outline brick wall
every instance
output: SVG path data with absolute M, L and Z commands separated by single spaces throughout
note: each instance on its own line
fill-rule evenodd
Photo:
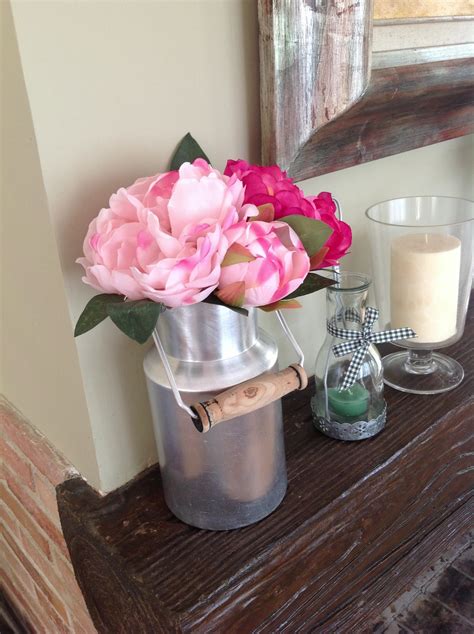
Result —
M 90 619 L 80 590 L 77 584 L 61 529 L 56 500 L 55 486 L 77 473 L 39 432 L 26 421 L 4 400 L 0 400 L 0 520 L 3 526 L 0 537 L 0 576 L 3 591 L 18 613 L 33 632 L 49 634 L 72 633 L 76 634 L 92 633 L 96 631 Z

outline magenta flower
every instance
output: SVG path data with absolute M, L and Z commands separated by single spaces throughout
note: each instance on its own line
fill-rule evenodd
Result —
M 272 219 L 277 220 L 288 215 L 296 214 L 312 217 L 313 205 L 304 197 L 304 193 L 293 182 L 278 166 L 264 166 L 252 165 L 243 160 L 228 160 L 224 173 L 229 176 L 235 175 L 245 184 L 245 203 L 253 204 L 258 207 L 272 205 L 274 211 Z M 263 219 L 267 219 L 266 215 Z
M 307 198 L 313 204 L 315 211 L 315 215 L 311 216 L 322 221 L 331 227 L 333 232 L 323 248 L 327 250 L 321 263 L 318 268 L 324 268 L 330 266 L 337 265 L 340 259 L 347 254 L 352 242 L 352 232 L 350 226 L 336 217 L 336 212 L 337 208 L 332 196 L 329 192 L 322 192 L 317 196 Z

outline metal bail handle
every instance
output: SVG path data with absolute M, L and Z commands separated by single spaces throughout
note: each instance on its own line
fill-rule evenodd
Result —
M 267 372 L 226 390 L 209 401 L 194 404 L 190 407 L 183 402 L 170 365 L 161 341 L 155 328 L 153 338 L 174 396 L 178 406 L 190 415 L 196 428 L 200 432 L 206 432 L 216 425 L 236 417 L 248 414 L 277 400 L 292 391 L 304 389 L 308 383 L 308 378 L 303 366 L 304 362 L 304 355 L 280 311 L 275 311 L 284 332 L 298 356 L 298 362 L 276 373 Z

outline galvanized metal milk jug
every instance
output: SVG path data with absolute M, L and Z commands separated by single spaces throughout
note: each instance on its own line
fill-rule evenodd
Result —
M 185 523 L 201 528 L 213 530 L 235 529 L 255 522 L 270 514 L 280 503 L 285 495 L 287 484 L 282 420 L 281 399 L 275 400 L 258 409 L 214 426 L 206 433 L 202 433 L 203 422 L 189 406 L 200 401 L 219 407 L 216 397 L 222 391 L 277 368 L 278 349 L 275 342 L 262 330 L 257 327 L 256 310 L 251 308 L 246 316 L 219 305 L 200 303 L 194 305 L 166 310 L 160 317 L 154 338 L 156 346 L 147 353 L 144 362 L 165 498 L 169 509 Z M 252 396 L 258 386 L 244 390 L 247 396 Z

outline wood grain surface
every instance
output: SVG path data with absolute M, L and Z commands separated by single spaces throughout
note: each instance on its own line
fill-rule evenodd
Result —
M 303 367 L 297 364 L 293 364 L 278 372 L 267 372 L 222 392 L 210 400 L 200 403 L 194 403 L 191 407 L 198 416 L 194 421 L 196 428 L 201 432 L 206 432 L 219 423 L 228 421 L 238 416 L 243 416 L 255 411 L 279 399 L 293 391 L 305 389 L 308 384 L 308 377 Z
M 402 592 L 404 588 L 472 524 L 474 387 L 472 338 L 474 327 L 471 311 L 463 339 L 449 351 L 466 369 L 466 378 L 457 390 L 436 396 L 417 396 L 386 389 L 388 420 L 386 429 L 373 439 L 351 443 L 332 440 L 313 430 L 309 403 L 312 387 L 284 398 L 285 425 L 289 487 L 284 503 L 269 517 L 255 525 L 235 531 L 213 532 L 190 528 L 173 517 L 165 505 L 157 467 L 151 469 L 126 486 L 102 498 L 78 477 L 58 486 L 58 500 L 63 528 L 79 582 L 98 632 L 118 633 L 165 632 L 298 632 L 345 633 L 362 632 L 369 619 L 375 618 Z
M 373 70 L 369 86 L 363 97 L 342 116 L 332 121 L 314 133 L 297 154 L 289 167 L 289 174 L 297 181 L 348 167 L 468 134 L 474 132 L 474 59 L 470 58 Z

